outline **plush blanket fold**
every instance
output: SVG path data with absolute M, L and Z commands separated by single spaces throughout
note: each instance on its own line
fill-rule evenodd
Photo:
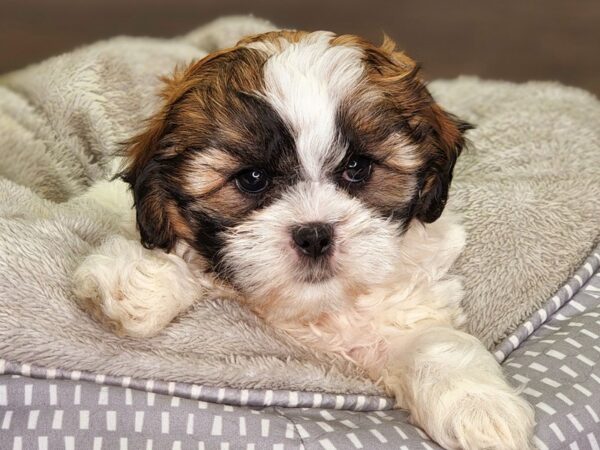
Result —
M 248 17 L 217 21 L 178 39 L 117 38 L 86 47 L 0 78 L 0 357 L 10 360 L 107 374 L 247 388 L 291 389 L 345 393 L 381 394 L 380 388 L 364 378 L 359 370 L 339 358 L 318 354 L 265 325 L 236 302 L 200 302 L 157 337 L 145 340 L 121 339 L 105 331 L 76 306 L 71 295 L 70 275 L 80 260 L 113 231 L 110 221 L 76 195 L 105 174 L 111 157 L 125 139 L 138 130 L 157 107 L 158 77 L 215 49 L 230 45 L 242 35 L 268 30 L 269 23 Z M 433 94 L 446 108 L 478 126 L 469 135 L 472 144 L 458 162 L 450 205 L 462 214 L 468 234 L 468 247 L 453 269 L 465 278 L 466 294 L 464 302 L 471 330 L 491 348 L 541 305 L 579 266 L 600 239 L 600 103 L 589 93 L 551 83 L 516 84 L 462 78 L 431 83 Z

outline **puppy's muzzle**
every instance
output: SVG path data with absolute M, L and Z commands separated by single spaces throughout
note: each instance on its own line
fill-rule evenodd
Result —
M 314 259 L 321 258 L 329 254 L 333 243 L 333 228 L 330 224 L 319 222 L 313 222 L 294 227 L 291 232 L 296 249 L 302 254 Z

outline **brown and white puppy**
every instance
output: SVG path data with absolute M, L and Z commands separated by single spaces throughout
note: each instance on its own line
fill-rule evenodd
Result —
M 226 295 L 241 300 L 267 321 L 315 348 L 341 353 L 361 366 L 375 379 L 379 379 L 418 425 L 445 448 L 528 449 L 533 423 L 532 410 L 504 380 L 499 366 L 478 340 L 458 330 L 464 320 L 459 304 L 462 293 L 460 281 L 446 274 L 465 243 L 462 228 L 444 210 L 456 160 L 464 145 L 464 133 L 470 126 L 437 106 L 418 74 L 418 66 L 387 39 L 380 48 L 354 36 L 339 36 L 326 32 L 277 31 L 247 38 L 234 47 L 207 56 L 168 79 L 163 95 L 165 104 L 143 133 L 131 140 L 121 182 L 100 183 L 85 194 L 122 215 L 123 235 L 111 238 L 86 259 L 75 274 L 76 294 L 82 304 L 117 332 L 139 337 L 156 334 L 196 299 Z M 142 248 L 127 206 L 131 199 L 126 187 L 133 193 Z

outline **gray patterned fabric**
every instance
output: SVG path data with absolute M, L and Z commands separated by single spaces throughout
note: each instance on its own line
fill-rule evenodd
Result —
M 7 448 L 21 449 L 38 448 L 79 448 L 266 449 L 342 449 L 353 448 L 436 449 L 440 448 L 418 429 L 409 424 L 405 411 L 391 410 L 391 400 L 378 397 L 316 394 L 287 391 L 240 390 L 108 376 L 35 367 L 0 360 L 0 399 L 0 442 Z M 577 272 L 545 305 L 501 344 L 495 354 L 504 361 L 505 370 L 514 385 L 523 385 L 523 393 L 535 407 L 537 424 L 535 442 L 540 450 L 579 449 L 600 449 L 600 254 L 599 246 Z
M 366 411 L 392 409 L 394 401 L 387 397 L 348 394 L 342 395 L 286 390 L 239 389 L 184 383 L 169 382 L 150 379 L 137 379 L 129 377 L 120 377 L 86 372 L 44 368 L 27 364 L 20 364 L 0 359 L 0 374 L 21 375 L 34 378 L 47 379 L 66 379 L 76 381 L 87 381 L 110 386 L 117 386 L 141 390 L 158 394 L 174 395 L 182 398 L 234 405 L 247 406 L 270 406 L 328 408 L 339 409 L 350 409 L 356 411 Z
M 583 312 L 584 308 L 572 297 L 588 282 L 593 283 L 592 277 L 600 269 L 600 244 L 570 279 L 563 285 L 559 291 L 528 319 L 522 324 L 501 343 L 495 349 L 494 354 L 498 362 L 503 362 L 507 356 L 523 343 L 529 336 L 543 324 L 561 308 L 568 303 L 572 307 Z M 593 284 L 586 287 L 583 291 L 593 292 L 595 288 Z M 564 316 L 556 314 L 555 318 Z
M 503 363 L 512 382 L 524 385 L 524 394 L 535 407 L 537 420 L 536 443 L 539 449 L 600 449 L 600 247 L 598 247 L 584 265 L 559 293 L 547 302 L 545 311 L 557 311 L 514 351 Z M 559 309 L 555 306 L 564 293 L 576 289 L 577 284 L 582 287 Z M 536 318 L 543 318 L 547 313 L 538 312 L 519 329 L 517 336 L 536 323 Z
M 0 448 L 5 449 L 144 449 L 290 449 L 403 448 L 440 449 L 419 430 L 406 424 L 406 413 L 397 410 L 387 411 L 359 412 L 322 409 L 269 407 L 263 408 L 239 407 L 185 399 L 127 388 L 102 386 L 93 383 L 56 380 L 50 382 L 18 376 L 0 375 Z

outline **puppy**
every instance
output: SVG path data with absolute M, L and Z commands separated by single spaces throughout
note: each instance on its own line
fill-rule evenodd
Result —
M 464 231 L 450 213 L 444 211 L 456 159 L 461 153 L 469 125 L 448 113 L 435 103 L 419 76 L 417 65 L 387 38 L 379 48 L 355 36 L 318 32 L 277 31 L 246 38 L 234 47 L 214 53 L 176 73 L 165 85 L 163 109 L 152 119 L 145 131 L 130 141 L 120 181 L 98 183 L 86 195 L 116 214 L 123 228 L 122 235 L 111 237 L 81 264 L 74 276 L 75 293 L 82 305 L 117 333 L 143 338 L 160 332 L 172 319 L 200 298 L 228 297 L 243 302 L 272 326 L 281 328 L 309 346 L 344 355 L 382 383 L 400 407 L 410 410 L 411 419 L 443 447 L 454 449 L 529 449 L 533 425 L 533 410 L 506 382 L 496 361 L 477 339 L 459 330 L 465 320 L 460 307 L 461 281 L 446 274 L 464 245 Z M 136 217 L 130 209 L 132 192 Z

